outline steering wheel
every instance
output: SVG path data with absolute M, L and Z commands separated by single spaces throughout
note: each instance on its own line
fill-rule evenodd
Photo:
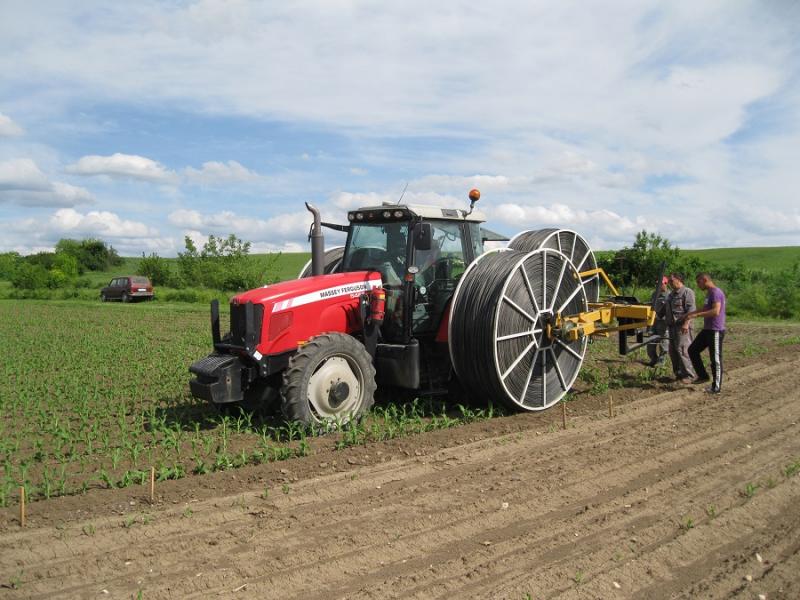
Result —
M 367 246 L 368 247 L 359 248 L 355 250 L 349 260 L 348 267 L 352 270 L 360 270 L 377 269 L 377 267 L 389 259 L 388 254 L 384 249 L 375 247 Z

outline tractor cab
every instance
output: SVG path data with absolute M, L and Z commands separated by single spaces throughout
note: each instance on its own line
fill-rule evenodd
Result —
M 407 343 L 413 338 L 435 337 L 459 278 L 465 271 L 467 265 L 483 252 L 484 237 L 480 225 L 485 219 L 480 213 L 426 206 L 404 205 L 387 205 L 361 208 L 348 213 L 349 224 L 347 241 L 338 271 L 343 272 L 366 271 L 379 271 L 386 293 L 386 315 L 382 329 L 382 337 L 388 342 Z

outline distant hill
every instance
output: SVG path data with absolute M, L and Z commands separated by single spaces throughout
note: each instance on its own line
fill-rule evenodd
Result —
M 762 269 L 768 271 L 778 271 L 792 266 L 800 260 L 800 246 L 786 246 L 784 247 L 762 247 L 724 248 L 693 250 L 687 250 L 681 249 L 681 254 L 697 257 L 712 264 L 723 266 L 731 266 L 740 263 L 750 270 Z

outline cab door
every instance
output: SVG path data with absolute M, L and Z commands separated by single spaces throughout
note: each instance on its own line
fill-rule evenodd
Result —
M 466 270 L 466 266 L 472 259 L 473 250 L 465 242 L 465 223 L 454 220 L 432 220 L 432 242 L 430 250 L 415 250 L 413 263 L 419 271 L 415 274 L 414 289 L 414 303 L 412 315 L 412 334 L 415 336 L 435 333 L 460 278 Z

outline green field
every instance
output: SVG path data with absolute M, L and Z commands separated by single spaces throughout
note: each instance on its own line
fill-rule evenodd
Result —
M 122 304 L 72 301 L 0 300 L 0 338 L 5 342 L 6 355 L 0 366 L 0 507 L 15 501 L 17 488 L 22 485 L 32 500 L 81 492 L 94 487 L 125 487 L 145 482 L 152 466 L 161 480 L 308 455 L 319 433 L 282 419 L 273 408 L 252 413 L 222 414 L 209 404 L 190 397 L 188 365 L 212 351 L 208 309 L 199 305 L 171 303 Z M 321 442 L 339 448 L 452 426 L 493 415 L 491 411 L 444 405 L 440 401 L 420 400 L 410 403 L 375 408 L 367 420 L 345 426 L 339 433 L 324 436 Z
M 800 246 L 787 246 L 783 247 L 761 247 L 704 249 L 700 250 L 681 250 L 681 255 L 694 256 L 715 265 L 724 266 L 744 265 L 748 269 L 773 272 L 792 267 L 796 263 L 800 262 Z
M 302 268 L 310 258 L 310 253 L 280 253 L 275 263 L 275 272 L 271 274 L 276 281 L 281 281 L 296 278 Z M 115 276 L 135 274 L 141 259 L 137 257 L 124 257 L 122 265 L 105 271 L 87 272 L 85 275 L 98 289 L 107 284 Z M 171 268 L 177 271 L 177 258 L 167 258 Z M 270 254 L 255 254 L 251 256 L 255 259 L 263 259 L 275 256 Z

